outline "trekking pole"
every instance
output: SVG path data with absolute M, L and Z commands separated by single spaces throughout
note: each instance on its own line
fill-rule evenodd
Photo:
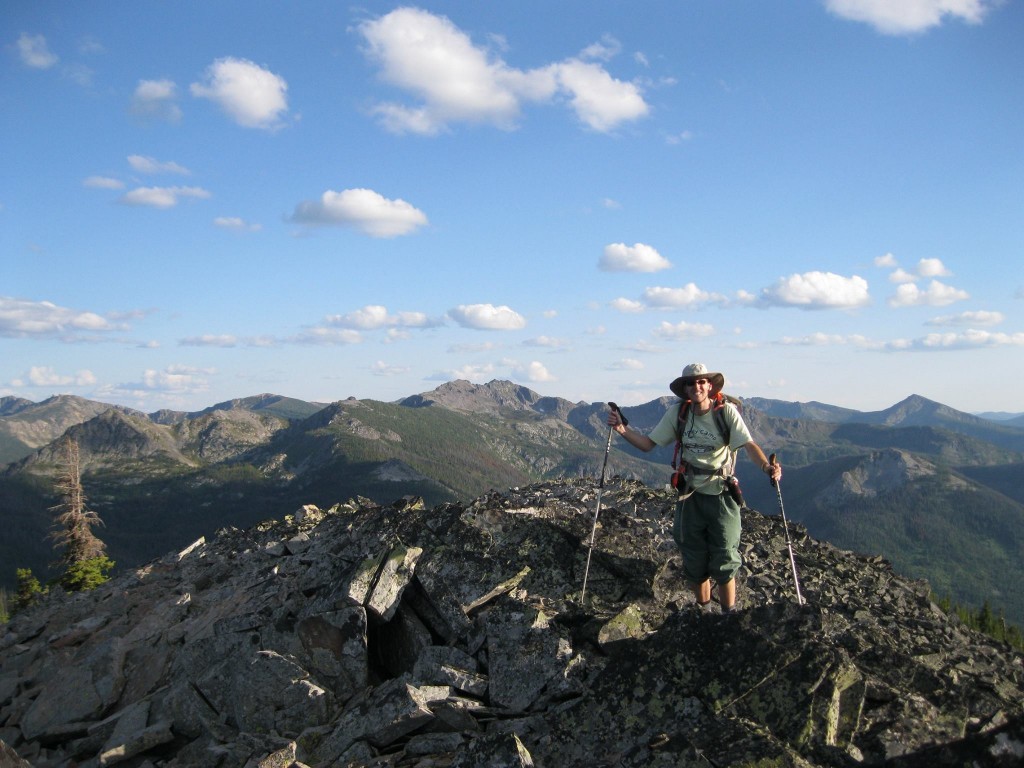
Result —
M 613 428 L 609 425 L 607 440 L 594 515 L 591 535 L 587 543 L 588 551 L 580 603 L 584 602 L 586 588 L 594 542 L 596 535 L 596 528 L 601 507 L 607 463 L 611 445 Z M 609 407 L 618 414 L 623 426 L 628 425 L 628 421 L 614 402 L 608 402 Z
M 798 602 L 801 606 L 804 604 L 799 583 L 792 543 L 785 514 L 780 484 L 773 476 L 771 483 L 777 490 L 779 509 L 783 520 L 785 536 L 789 552 L 789 556 Z M 776 461 L 776 454 L 772 453 L 769 458 L 769 464 L 775 467 Z

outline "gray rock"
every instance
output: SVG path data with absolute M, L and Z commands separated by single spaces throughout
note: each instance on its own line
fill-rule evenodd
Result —
M 413 766 L 689 766 L 763 764 L 794 766 L 1018 766 L 1024 756 L 1024 657 L 964 627 L 933 605 L 927 584 L 901 578 L 882 558 L 857 555 L 809 538 L 802 526 L 789 524 L 807 605 L 796 606 L 781 519 L 751 512 L 745 517 L 739 613 L 694 610 L 664 514 L 673 504 L 668 495 L 616 478 L 607 483 L 584 606 L 579 599 L 596 486 L 590 479 L 541 484 L 429 510 L 411 496 L 385 509 L 359 498 L 323 512 L 311 505 L 245 531 L 228 528 L 82 595 L 55 593 L 14 617 L 0 632 L 0 768 L 124 765 L 134 768 L 408 765 Z

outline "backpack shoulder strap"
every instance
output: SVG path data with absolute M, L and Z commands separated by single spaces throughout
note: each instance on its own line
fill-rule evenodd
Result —
M 689 413 L 692 404 L 690 400 L 685 400 L 680 403 L 675 429 L 676 438 L 673 458 L 671 465 L 674 469 L 678 467 L 682 444 L 681 440 L 685 421 Z
M 693 401 L 685 400 L 681 401 L 677 416 L 676 428 L 677 442 L 681 437 L 685 422 L 688 417 Z
M 718 430 L 727 448 L 728 448 L 731 435 L 731 431 L 725 416 L 725 406 L 733 401 L 729 396 L 719 393 L 713 408 L 713 416 Z

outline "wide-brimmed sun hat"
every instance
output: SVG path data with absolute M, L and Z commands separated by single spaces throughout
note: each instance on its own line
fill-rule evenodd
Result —
M 711 372 L 703 363 L 691 363 L 684 368 L 681 375 L 669 384 L 670 390 L 678 396 L 684 399 L 688 399 L 688 394 L 685 389 L 685 384 L 690 384 L 698 378 L 707 378 L 711 383 L 711 395 L 713 396 L 724 388 L 725 380 L 724 375 L 719 372 Z

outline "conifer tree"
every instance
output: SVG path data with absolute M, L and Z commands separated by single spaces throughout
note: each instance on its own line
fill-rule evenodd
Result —
M 82 485 L 79 447 L 76 441 L 66 435 L 61 444 L 62 466 L 57 475 L 55 488 L 61 499 L 60 503 L 49 509 L 56 514 L 54 525 L 57 529 L 52 535 L 56 547 L 62 550 L 58 563 L 62 573 L 61 582 L 68 588 L 73 590 L 92 587 L 106 580 L 105 572 L 114 566 L 105 555 L 106 545 L 92 532 L 92 528 L 102 522 L 98 515 L 86 507 L 86 499 Z M 89 579 L 88 587 L 84 586 L 81 576 L 82 568 L 94 565 L 89 570 L 99 569 L 100 579 Z
M 43 592 L 41 584 L 32 573 L 30 569 L 16 569 L 17 585 L 17 590 L 11 607 L 10 614 L 12 615 L 32 605 Z

